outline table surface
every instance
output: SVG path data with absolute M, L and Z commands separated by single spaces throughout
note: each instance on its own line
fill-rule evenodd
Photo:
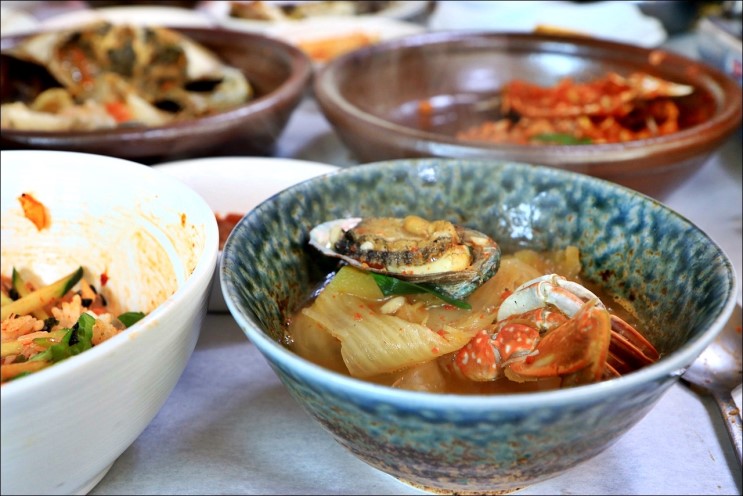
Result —
M 229 314 L 208 313 L 198 342 L 188 365 L 167 402 L 149 426 L 121 456 L 91 494 L 424 494 L 361 462 L 341 446 L 293 400 L 257 349 L 250 343 Z M 715 402 L 710 398 L 698 395 L 678 382 L 661 399 L 651 412 L 609 449 L 565 474 L 523 489 L 517 494 L 741 494 L 741 470 Z M 703 229 L 729 256 L 741 281 L 741 212 L 742 204 L 740 131 L 716 153 L 700 171 L 663 202 Z M 356 164 L 330 127 L 310 96 L 296 110 L 278 143 L 275 155 L 345 166 Z M 694 33 L 671 38 L 664 47 L 697 57 Z M 741 283 L 737 299 L 741 303 Z

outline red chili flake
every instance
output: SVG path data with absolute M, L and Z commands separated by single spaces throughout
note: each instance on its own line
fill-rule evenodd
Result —
M 181 224 L 183 228 L 184 226 L 185 228 L 186 224 L 187 217 L 185 213 L 181 213 Z
M 452 310 L 456 309 L 456 307 L 450 304 L 447 303 L 443 305 L 443 308 L 447 310 Z
M 363 317 L 361 313 L 360 312 L 356 312 L 353 317 L 355 319 L 353 320 L 359 321 L 363 319 Z
M 431 350 L 433 354 L 438 354 L 439 352 L 439 348 L 437 347 L 433 347 L 432 350 Z
M 441 330 L 437 330 L 436 333 L 437 334 L 443 337 L 445 337 L 447 335 L 447 331 L 443 330 L 445 329 L 439 329 Z
M 109 279 L 109 278 L 105 272 L 102 272 L 100 276 L 100 282 L 102 287 L 106 285 Z

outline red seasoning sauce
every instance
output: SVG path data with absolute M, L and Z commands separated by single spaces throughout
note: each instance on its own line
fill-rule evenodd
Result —
M 227 239 L 232 230 L 243 216 L 243 214 L 233 213 L 229 213 L 225 214 L 215 214 L 219 231 L 219 250 L 222 250 Z

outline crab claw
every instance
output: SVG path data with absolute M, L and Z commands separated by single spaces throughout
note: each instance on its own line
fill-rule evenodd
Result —
M 490 332 L 487 330 L 481 330 L 461 349 L 455 354 L 452 369 L 457 376 L 471 380 L 481 382 L 495 380 L 499 374 L 495 352 L 490 343 Z
M 574 385 L 598 381 L 602 376 L 608 353 L 611 336 L 611 319 L 607 310 L 598 306 L 598 300 L 593 299 L 582 306 L 573 318 L 546 334 L 537 345 L 536 350 L 522 361 L 512 363 L 504 371 L 509 379 L 520 382 L 550 377 L 563 376 L 563 385 Z
M 532 351 L 539 340 L 539 331 L 534 327 L 520 323 L 509 322 L 502 325 L 494 334 L 492 328 L 483 330 L 474 336 L 467 345 L 460 350 L 454 357 L 454 371 L 461 377 L 474 381 L 483 382 L 496 380 L 502 375 L 504 366 L 512 359 L 517 359 L 526 355 Z

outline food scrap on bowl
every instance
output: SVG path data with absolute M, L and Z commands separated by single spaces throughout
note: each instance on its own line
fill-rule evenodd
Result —
M 18 198 L 25 215 L 36 227 L 39 231 L 49 226 L 49 215 L 46 208 L 43 203 L 39 202 L 31 193 L 22 193 Z

